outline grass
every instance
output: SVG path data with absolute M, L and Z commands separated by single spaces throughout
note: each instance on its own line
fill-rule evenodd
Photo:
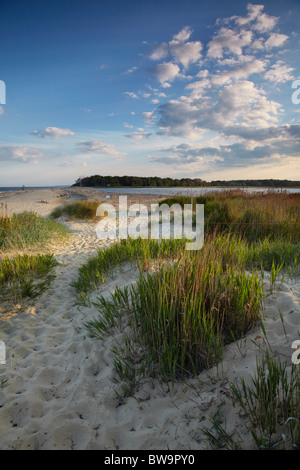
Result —
M 231 383 L 231 389 L 235 403 L 239 404 L 248 418 L 250 427 L 250 431 L 258 449 L 300 449 L 300 370 L 298 366 L 294 364 L 290 365 L 286 362 L 282 362 L 277 358 L 272 358 L 267 351 L 261 359 L 257 359 L 257 366 L 256 373 L 250 384 L 246 384 L 245 379 Z
M 13 258 L 3 258 L 0 264 L 0 282 L 1 290 L 0 299 L 2 300 L 19 301 L 27 297 L 30 298 L 35 298 L 41 294 L 50 284 L 54 277 L 53 272 L 54 267 L 58 265 L 58 263 L 52 254 L 25 255 L 18 255 Z
M 96 212 L 100 202 L 95 201 L 83 200 L 79 201 L 74 202 L 61 206 L 54 209 L 51 214 L 51 218 L 56 219 L 63 216 L 67 217 L 73 220 L 81 220 L 96 219 Z
M 129 288 L 117 289 L 109 300 L 99 297 L 95 304 L 101 312 L 100 318 L 91 321 L 87 325 L 91 335 L 98 337 L 114 328 L 121 316 L 127 315 L 131 328 L 130 340 L 138 344 L 144 352 L 144 357 L 159 376 L 172 379 L 192 373 L 197 374 L 203 369 L 211 366 L 221 360 L 224 344 L 231 341 L 232 335 L 239 337 L 246 333 L 250 327 L 257 323 L 262 295 L 262 287 L 256 272 L 250 275 L 245 268 L 244 255 L 236 238 L 214 237 L 195 255 L 188 251 L 184 251 L 178 260 L 171 264 L 161 265 L 155 275 L 149 273 L 141 274 L 135 285 Z
M 163 200 L 159 203 L 171 205 L 174 203 L 180 204 L 182 208 L 186 204 L 193 204 L 193 208 L 197 204 L 204 204 L 205 224 L 205 229 L 206 233 L 216 231 L 223 234 L 224 230 L 240 234 L 250 243 L 266 240 L 273 241 L 283 240 L 298 243 L 300 242 L 300 194 L 293 194 L 273 192 L 261 193 L 247 193 L 243 191 L 223 191 L 225 192 L 214 193 L 202 196 L 190 198 L 185 196 Z
M 0 254 L 14 250 L 25 250 L 33 248 L 45 248 L 49 242 L 60 241 L 64 240 L 69 236 L 69 232 L 67 228 L 55 221 L 43 217 L 31 212 L 26 212 L 15 214 L 11 217 L 8 217 L 7 213 L 3 207 L 0 216 Z
M 145 375 L 173 381 L 191 375 L 196 375 L 202 370 L 218 363 L 222 358 L 224 346 L 229 343 L 245 336 L 253 326 L 262 324 L 261 314 L 264 295 L 263 282 L 264 270 L 270 271 L 271 287 L 275 286 L 279 274 L 299 273 L 300 235 L 300 196 L 296 194 L 260 193 L 249 194 L 239 191 L 230 191 L 211 194 L 192 199 L 192 204 L 204 204 L 205 218 L 205 242 L 203 248 L 197 251 L 184 251 L 184 240 L 123 240 L 102 251 L 80 268 L 78 279 L 73 285 L 76 289 L 78 304 L 91 305 L 89 295 L 99 287 L 112 270 L 126 262 L 135 263 L 140 269 L 140 275 L 135 283 L 121 289 L 117 287 L 109 297 L 99 296 L 91 303 L 100 312 L 95 318 L 85 323 L 90 335 L 101 340 L 116 331 L 123 332 L 123 343 L 113 346 L 115 372 L 120 380 L 123 396 L 131 395 Z M 182 197 L 163 200 L 161 204 L 190 204 L 191 198 Z
M 99 250 L 96 256 L 89 259 L 79 270 L 78 280 L 71 285 L 76 289 L 77 295 L 77 301 L 84 305 L 88 304 L 88 294 L 92 292 L 102 284 L 113 269 L 127 262 L 135 263 L 143 270 L 148 269 L 150 260 L 157 259 L 168 259 L 176 257 L 183 249 L 185 241 L 172 239 L 168 240 L 162 240 L 160 244 L 155 240 L 146 240 L 140 238 L 136 239 L 121 240 L 119 243 L 114 244 L 106 250 Z
M 53 255 L 48 253 L 40 254 L 20 254 L 19 251 L 37 250 L 42 249 L 43 253 L 51 243 L 64 241 L 69 237 L 70 233 L 66 227 L 52 220 L 40 216 L 32 212 L 25 212 L 8 217 L 7 208 L 2 205 L 0 209 L 0 285 L 1 289 L 0 296 L 1 301 L 8 300 L 12 302 L 19 302 L 26 298 L 34 298 L 40 295 L 50 284 L 54 277 L 53 273 L 54 267 L 58 264 Z

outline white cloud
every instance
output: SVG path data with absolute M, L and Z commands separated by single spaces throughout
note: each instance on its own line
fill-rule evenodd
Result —
M 23 146 L 0 146 L 0 160 L 6 160 L 21 161 L 25 163 L 31 163 L 29 162 L 38 163 L 39 160 L 47 158 L 47 156 L 43 152 L 38 149 L 33 147 Z
M 246 79 L 253 74 L 258 74 L 264 71 L 267 65 L 266 61 L 256 59 L 250 62 L 247 62 L 233 69 L 223 71 L 218 75 L 212 76 L 211 80 L 214 85 L 222 85 L 228 83 L 230 83 L 235 80 Z
M 159 60 L 168 56 L 169 52 L 169 47 L 167 43 L 163 43 L 157 46 L 156 46 L 150 55 L 150 59 L 155 60 Z
M 288 38 L 288 36 L 283 34 L 275 33 L 271 33 L 269 37 L 266 41 L 265 43 L 265 47 L 268 49 L 270 49 L 274 47 L 279 47 L 283 45 L 286 41 Z
M 173 41 L 170 47 L 171 52 L 174 57 L 176 61 L 180 63 L 186 68 L 192 63 L 197 62 L 201 57 L 201 51 L 203 47 L 202 43 L 199 41 L 189 42 L 185 43 L 181 43 Z
M 4 114 L 4 109 L 1 105 L 0 108 L 0 115 Z
M 138 69 L 136 66 L 134 66 L 128 69 L 128 70 L 123 73 L 127 74 L 130 74 L 134 72 Z
M 173 41 L 183 42 L 187 41 L 190 37 L 192 33 L 192 31 L 190 27 L 189 26 L 185 26 L 180 32 L 173 36 Z
M 271 68 L 271 69 L 266 72 L 264 76 L 267 80 L 277 83 L 284 83 L 286 82 L 294 79 L 294 77 L 292 73 L 294 69 L 294 68 L 288 66 L 282 61 L 278 60 Z
M 128 124 L 130 123 L 124 122 L 123 125 L 125 127 L 129 129 L 135 128 L 133 127 L 135 126 Z
M 149 133 L 148 133 L 141 131 L 137 132 L 133 132 L 129 134 L 127 134 L 124 136 L 130 139 L 137 140 L 142 140 L 146 138 L 148 138 L 153 134 Z
M 42 130 L 34 130 L 31 135 L 36 135 L 43 138 L 45 137 L 58 138 L 62 136 L 76 135 L 75 134 L 75 133 L 69 129 L 64 129 L 53 127 L 48 127 Z
M 278 17 L 276 17 L 270 16 L 264 13 L 257 17 L 256 23 L 253 25 L 253 29 L 254 29 L 262 33 L 272 30 L 277 23 L 278 21 Z
M 239 33 L 233 30 L 228 28 L 222 27 L 219 31 L 214 37 L 207 45 L 208 49 L 207 53 L 208 57 L 217 58 L 222 58 L 224 52 L 230 52 L 236 55 L 242 55 L 243 47 L 251 45 L 252 40 L 252 31 L 243 30 Z
M 154 74 L 160 83 L 164 84 L 166 82 L 172 82 L 176 77 L 180 76 L 180 69 L 178 65 L 171 62 L 167 62 L 169 63 L 163 63 L 149 69 L 148 69 L 150 73 Z
M 261 14 L 263 9 L 264 9 L 264 5 L 254 5 L 250 3 L 247 5 L 248 15 L 249 16 L 245 17 L 234 16 L 229 19 L 234 19 L 236 23 L 240 26 L 243 26 L 253 21 Z
M 150 59 L 155 60 L 160 60 L 167 57 L 167 56 L 171 55 L 174 62 L 181 64 L 186 68 L 192 63 L 198 62 L 201 57 L 201 51 L 203 47 L 202 43 L 199 41 L 194 41 L 186 42 L 191 36 L 192 32 L 189 26 L 186 26 L 177 34 L 173 36 L 173 39 L 168 43 L 162 43 L 155 47 L 149 57 Z
M 143 112 L 142 114 L 142 118 L 149 124 L 150 124 L 154 123 L 155 119 L 154 112 L 152 111 L 148 112 Z
M 137 99 L 140 97 L 134 92 L 125 92 L 122 94 L 124 94 L 130 97 L 130 98 Z
M 182 97 L 177 100 L 172 100 L 158 107 L 158 112 L 161 118 L 158 122 L 160 133 L 168 135 L 198 138 L 201 133 L 209 130 L 221 133 L 229 126 L 240 126 L 267 127 L 272 123 L 277 122 L 280 108 L 280 104 L 274 101 L 267 99 L 265 92 L 261 89 L 257 88 L 253 82 L 246 80 L 240 80 L 233 84 L 224 86 L 219 92 L 216 98 L 205 95 L 204 91 L 201 87 L 201 81 L 191 84 L 186 87 L 193 90 L 190 97 Z
M 81 141 L 77 143 L 77 147 L 80 152 L 85 153 L 91 153 L 95 155 L 104 156 L 109 156 L 113 158 L 120 159 L 124 158 L 126 154 L 120 152 L 116 150 L 114 146 L 105 142 L 98 140 L 90 140 L 88 141 Z

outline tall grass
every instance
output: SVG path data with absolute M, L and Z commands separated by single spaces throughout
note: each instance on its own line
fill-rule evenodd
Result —
M 109 301 L 100 296 L 94 304 L 99 307 L 100 313 L 99 318 L 87 324 L 91 335 L 100 337 L 111 328 L 115 326 L 121 312 L 127 315 L 131 328 L 132 339 L 145 351 L 145 357 L 155 368 L 159 375 L 173 380 L 178 376 L 195 373 L 218 362 L 222 356 L 223 345 L 232 340 L 232 336 L 239 337 L 258 321 L 260 304 L 262 297 L 262 287 L 256 272 L 251 275 L 245 271 L 245 255 L 237 239 L 219 236 L 211 238 L 196 255 L 184 250 L 179 260 L 170 265 L 162 265 L 156 274 L 141 274 L 135 285 L 124 289 L 117 289 Z
M 50 242 L 57 241 L 61 241 L 67 238 L 70 233 L 66 227 L 52 220 L 40 216 L 32 212 L 26 212 L 15 214 L 11 217 L 8 217 L 7 213 L 3 209 L 0 215 L 0 254 L 10 250 L 23 250 L 33 248 L 44 248 Z
M 162 240 L 159 244 L 156 240 L 132 239 L 129 238 L 114 244 L 105 250 L 98 250 L 97 255 L 91 258 L 83 265 L 79 268 L 78 279 L 71 285 L 76 288 L 78 302 L 82 304 L 88 303 L 88 294 L 92 292 L 104 282 L 106 278 L 112 270 L 123 263 L 128 262 L 135 263 L 140 269 L 144 270 L 148 267 L 151 260 L 158 259 L 171 259 L 177 257 L 183 249 L 185 242 L 184 240 Z
M 54 277 L 53 272 L 54 267 L 58 265 L 58 263 L 52 254 L 25 255 L 18 255 L 13 258 L 3 258 L 0 264 L 0 288 L 1 286 L 0 297 L 1 300 L 20 301 L 26 297 L 30 298 L 34 298 L 40 295 L 50 284 Z
M 259 449 L 272 449 L 276 448 L 283 449 L 300 449 L 300 367 L 294 364 L 290 365 L 286 362 L 282 362 L 277 358 L 272 358 L 268 351 L 262 358 L 257 360 L 257 366 L 256 373 L 250 384 L 246 384 L 245 380 L 236 381 L 231 384 L 231 389 L 235 402 L 241 406 L 244 412 L 248 417 L 250 426 L 250 430 L 256 444 Z
M 65 205 L 60 206 L 56 208 L 52 211 L 51 216 L 54 219 L 64 216 L 74 220 L 79 220 L 96 219 L 96 212 L 100 202 L 95 201 L 83 200 L 78 201 L 69 203 Z
M 91 336 L 101 339 L 118 327 L 122 332 L 127 325 L 123 346 L 117 344 L 113 350 L 115 369 L 123 385 L 123 390 L 128 394 L 132 393 L 141 376 L 146 373 L 174 380 L 187 374 L 197 374 L 203 369 L 218 363 L 222 357 L 224 345 L 243 336 L 256 324 L 261 324 L 261 304 L 264 297 L 263 284 L 257 270 L 270 269 L 272 279 L 276 279 L 281 269 L 293 266 L 295 272 L 299 269 L 300 195 L 274 193 L 248 194 L 238 191 L 230 191 L 193 198 L 192 205 L 204 204 L 205 222 L 205 242 L 203 248 L 197 251 L 185 251 L 184 240 L 124 240 L 103 251 L 80 268 L 78 279 L 75 285 L 79 303 L 88 305 L 88 294 L 97 289 L 111 270 L 127 261 L 136 262 L 140 269 L 140 274 L 135 284 L 121 289 L 117 287 L 110 297 L 98 296 L 94 304 L 100 313 L 86 325 Z M 181 197 L 161 201 L 169 205 L 178 203 L 182 206 L 191 203 L 191 198 Z M 157 264 L 155 272 L 146 272 L 154 259 Z
M 266 239 L 270 241 L 277 241 L 281 239 L 295 243 L 299 243 L 300 239 L 300 194 L 290 194 L 274 192 L 260 193 L 248 193 L 241 191 L 226 191 L 218 193 L 214 193 L 202 196 L 190 198 L 186 196 L 166 199 L 159 203 L 171 205 L 176 202 L 182 206 L 192 203 L 195 208 L 195 204 L 204 204 L 205 224 L 205 232 L 214 232 L 217 230 L 220 234 L 225 230 L 240 234 L 251 243 Z
M 56 265 L 58 264 L 53 255 L 48 253 L 31 255 L 27 254 L 19 254 L 19 251 L 37 250 L 41 249 L 44 251 L 51 243 L 65 240 L 69 237 L 70 233 L 68 229 L 62 225 L 52 220 L 39 216 L 32 212 L 25 212 L 9 217 L 7 211 L 6 207 L 2 205 L 0 209 L 0 253 L 1 257 L 0 262 L 0 300 L 3 301 L 7 300 L 15 302 L 20 301 L 25 298 L 34 298 L 41 294 L 50 284 L 54 277 L 53 271 Z

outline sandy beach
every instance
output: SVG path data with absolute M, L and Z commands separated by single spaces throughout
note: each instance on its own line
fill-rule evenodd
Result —
M 233 404 L 229 391 L 230 382 L 244 376 L 248 381 L 254 372 L 259 345 L 265 346 L 265 337 L 258 326 L 244 339 L 226 346 L 223 360 L 218 366 L 203 372 L 196 378 L 171 384 L 149 380 L 144 382 L 134 396 L 121 403 L 115 392 L 116 384 L 111 350 L 113 338 L 108 336 L 103 343 L 89 337 L 84 323 L 98 314 L 95 308 L 76 308 L 75 293 L 71 283 L 77 279 L 79 267 L 99 249 L 104 249 L 109 243 L 97 238 L 94 223 L 64 221 L 73 234 L 69 242 L 50 247 L 60 265 L 56 267 L 56 277 L 50 288 L 32 303 L 20 309 L 13 307 L 10 312 L 0 312 L 0 339 L 6 344 L 6 364 L 0 364 L 0 380 L 8 380 L 0 391 L 0 450 L 93 450 L 204 450 L 209 448 L 208 440 L 203 432 L 203 428 L 211 428 L 211 418 L 218 414 L 226 430 L 243 449 L 255 449 L 254 442 L 247 426 L 247 420 L 239 408 Z M 275 291 L 269 292 L 268 272 L 264 279 L 266 296 L 263 315 L 268 340 L 274 355 L 289 361 L 293 351 L 291 347 L 293 341 L 299 339 L 300 311 L 300 281 L 287 278 L 277 284 Z M 0 203 L 6 206 L 9 214 L 30 210 L 47 217 L 57 205 L 80 198 L 106 200 L 106 194 L 79 188 L 30 190 L 0 194 Z M 122 273 L 114 271 L 101 287 L 101 295 L 107 295 L 115 289 L 136 280 L 137 271 L 126 265 Z M 149 204 L 163 198 L 149 195 L 129 195 L 129 203 L 138 202 Z M 109 200 L 116 204 L 117 198 L 113 195 Z M 283 316 L 284 327 L 279 315 L 279 308 Z

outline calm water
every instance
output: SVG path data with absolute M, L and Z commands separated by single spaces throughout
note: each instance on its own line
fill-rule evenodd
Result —
M 240 189 L 251 192 L 265 192 L 269 191 L 269 188 L 222 188 L 218 187 L 202 188 L 189 188 L 185 187 L 179 188 L 170 187 L 164 188 L 157 187 L 151 188 L 115 188 L 110 187 L 106 188 L 85 188 L 88 189 L 94 189 L 92 190 L 108 193 L 125 194 L 123 193 L 132 194 L 150 194 L 166 196 L 181 195 L 195 196 L 205 194 L 209 192 L 216 191 L 222 191 L 227 190 Z M 285 191 L 289 193 L 300 193 L 300 188 L 277 188 L 276 191 L 280 192 Z
M 169 187 L 165 188 L 155 187 L 151 188 L 147 187 L 135 188 L 115 188 L 111 187 L 103 188 L 93 188 L 89 187 L 84 189 L 89 189 L 106 193 L 125 194 L 149 194 L 167 196 L 181 195 L 194 196 L 205 194 L 209 192 L 216 191 L 240 189 L 251 192 L 265 192 L 269 191 L 269 188 L 234 188 L 230 187 L 226 188 L 215 187 L 205 188 Z M 279 192 L 300 193 L 300 188 L 275 188 L 273 189 Z M 65 189 L 71 186 L 45 186 L 43 187 L 24 187 L 28 190 L 33 189 L 44 189 L 61 188 Z M 22 187 L 0 187 L 0 192 L 15 191 L 22 190 Z
M 52 186 L 34 187 L 25 186 L 24 190 L 28 190 L 45 189 L 56 189 L 63 188 L 63 189 L 71 187 L 66 185 L 67 186 Z M 22 187 L 0 187 L 0 193 L 12 191 L 18 191 L 22 190 Z

